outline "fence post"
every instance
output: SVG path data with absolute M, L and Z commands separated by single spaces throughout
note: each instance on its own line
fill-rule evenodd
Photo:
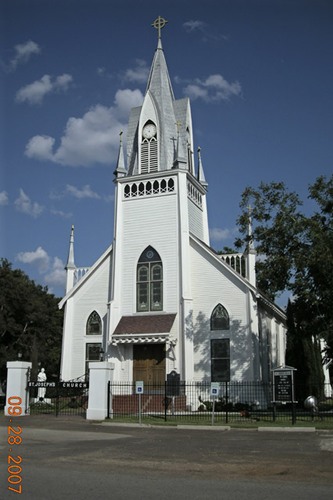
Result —
M 165 423 L 167 420 L 167 382 L 165 379 L 164 388 L 164 406 L 165 410 L 164 411 L 165 413 L 164 417 Z
M 114 364 L 106 361 L 101 361 L 97 362 L 89 362 L 89 386 L 88 407 L 86 415 L 87 420 L 103 420 L 106 418 L 108 409 L 107 406 L 107 394 L 105 393 L 105 389 L 109 380 L 112 380 Z
M 228 383 L 226 380 L 226 423 L 228 423 Z
M 110 396 L 111 386 L 111 382 L 109 379 L 107 386 L 107 414 L 106 419 L 110 419 Z
M 296 422 L 296 411 L 295 404 L 296 403 L 292 402 L 292 424 L 293 426 Z
M 56 402 L 55 411 L 56 417 L 57 417 L 59 413 L 60 399 L 60 391 L 59 387 L 60 385 L 58 381 L 56 384 Z
M 26 401 L 29 400 L 29 389 L 27 386 L 27 372 L 32 366 L 31 362 L 17 361 L 7 361 L 7 371 L 6 394 L 6 404 L 4 408 L 4 416 L 10 416 L 9 411 L 11 411 L 11 407 L 10 400 L 13 397 L 17 398 L 21 401 L 20 405 L 25 406 Z M 30 411 L 29 404 L 20 415 L 23 416 L 29 415 Z
M 28 367 L 26 374 L 26 386 L 28 389 L 26 390 L 25 407 L 25 414 L 28 414 L 30 410 L 29 405 L 30 407 L 30 390 L 28 387 L 28 386 L 30 379 L 31 371 L 31 367 Z

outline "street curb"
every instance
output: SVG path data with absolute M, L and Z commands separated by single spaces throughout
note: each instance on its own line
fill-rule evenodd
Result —
M 120 427 L 137 428 L 145 428 L 164 429 L 168 429 L 191 430 L 210 430 L 227 431 L 231 430 L 231 426 L 218 426 L 186 425 L 157 425 L 151 424 L 129 423 L 120 423 L 106 422 L 98 422 L 98 424 L 103 425 Z
M 184 430 L 184 429 L 189 430 L 187 429 L 194 430 L 211 430 L 226 431 L 230 431 L 232 427 L 228 426 L 203 426 L 199 425 L 195 426 L 187 425 L 177 425 L 177 429 Z
M 258 432 L 308 432 L 306 433 L 312 432 L 316 432 L 316 428 L 314 427 L 258 427 Z
M 168 430 L 173 429 L 179 430 L 224 431 L 232 431 L 230 430 L 240 431 L 277 432 L 286 433 L 299 432 L 312 433 L 318 430 L 314 427 L 268 427 L 248 428 L 240 429 L 242 428 L 233 428 L 230 426 L 218 426 L 196 425 L 157 425 L 151 424 L 129 423 L 120 423 L 122 422 L 113 423 L 112 421 L 108 422 L 103 421 L 101 422 L 95 422 L 95 424 L 100 425 L 113 426 L 118 427 L 137 428 L 164 429 Z

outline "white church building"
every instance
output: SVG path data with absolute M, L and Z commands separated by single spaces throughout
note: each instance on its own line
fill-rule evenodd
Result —
M 158 44 L 154 55 L 142 106 L 132 109 L 127 132 L 127 154 L 124 156 L 122 140 L 114 175 L 115 191 L 114 234 L 112 243 L 90 268 L 77 268 L 74 259 L 74 227 L 71 232 L 66 270 L 67 276 L 66 293 L 58 306 L 64 309 L 63 340 L 61 366 L 61 380 L 70 380 L 86 375 L 89 361 L 104 359 L 114 363 L 114 381 L 163 383 L 168 373 L 175 370 L 183 381 L 270 381 L 272 369 L 285 364 L 286 335 L 285 314 L 278 306 L 268 300 L 256 287 L 255 263 L 256 253 L 252 243 L 242 254 L 220 256 L 210 247 L 207 205 L 208 191 L 199 149 L 195 160 L 190 102 L 188 98 L 175 99 L 161 42 L 161 28 L 166 22 L 160 17 L 153 23 L 158 30 Z

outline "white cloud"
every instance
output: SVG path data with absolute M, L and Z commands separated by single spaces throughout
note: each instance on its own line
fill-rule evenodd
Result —
M 40 205 L 36 202 L 33 203 L 23 190 L 24 189 L 20 189 L 20 193 L 19 197 L 15 200 L 15 204 L 16 208 L 18 211 L 26 214 L 36 218 L 41 215 L 44 209 L 44 207 Z
M 203 88 L 196 84 L 188 84 L 184 89 L 184 93 L 192 100 L 198 99 L 201 98 L 204 100 L 208 100 L 208 90 Z
M 19 44 L 14 47 L 15 51 L 15 55 L 10 62 L 10 69 L 15 70 L 18 65 L 23 64 L 28 62 L 30 58 L 33 54 L 40 54 L 41 50 L 37 43 L 30 40 L 22 44 Z
M 0 191 L 0 205 L 7 205 L 8 203 L 8 195 L 6 191 L 2 191 L 1 193 Z
M 53 81 L 50 75 L 45 74 L 40 80 L 37 80 L 32 83 L 25 86 L 18 90 L 16 94 L 16 101 L 21 103 L 23 102 L 27 102 L 30 104 L 41 104 L 41 103 L 47 94 L 64 91 L 65 93 L 68 89 L 70 84 L 73 80 L 72 76 L 68 74 L 58 75 Z
M 48 270 L 49 266 L 50 259 L 46 251 L 40 246 L 34 251 L 28 252 L 20 252 L 16 257 L 18 261 L 26 264 L 37 265 L 39 272 L 44 272 Z
M 97 70 L 97 74 L 102 77 L 103 76 L 105 76 L 106 72 L 106 68 L 104 67 L 98 67 Z
M 193 33 L 195 32 L 200 33 L 202 41 L 206 42 L 211 41 L 227 40 L 229 38 L 224 35 L 213 33 L 211 28 L 205 22 L 198 20 L 190 20 L 182 24 L 184 28 L 187 33 Z
M 16 258 L 19 262 L 37 267 L 39 273 L 42 275 L 45 282 L 48 286 L 65 286 L 66 278 L 65 266 L 61 259 L 57 257 L 52 258 L 48 254 L 40 245 L 35 251 L 27 252 L 21 252 L 17 254 Z
M 196 79 L 192 82 L 189 82 L 183 90 L 188 97 L 193 100 L 200 98 L 207 102 L 226 101 L 235 96 L 240 96 L 242 92 L 241 84 L 237 81 L 230 83 L 220 74 L 209 75 L 205 80 Z M 181 79 L 178 77 L 176 82 L 181 83 Z
M 100 199 L 100 197 L 96 192 L 92 191 L 92 190 L 89 185 L 85 185 L 82 189 L 78 189 L 77 187 L 70 185 L 66 185 L 66 192 L 71 195 L 78 199 L 91 198 Z
M 73 214 L 69 212 L 68 213 L 60 210 L 57 210 L 51 209 L 51 211 L 50 211 L 53 215 L 62 217 L 68 219 L 73 217 Z
M 216 228 L 210 228 L 209 232 L 212 239 L 212 240 L 217 241 L 221 241 L 230 239 L 233 235 L 233 231 L 227 228 L 226 229 Z
M 28 142 L 26 146 L 25 153 L 29 158 L 33 158 L 41 160 L 48 160 L 53 161 L 53 154 L 52 150 L 55 142 L 54 138 L 47 136 L 38 135 L 31 138 Z
M 202 31 L 207 27 L 207 24 L 202 21 L 196 20 L 191 20 L 184 23 L 183 22 L 183 26 L 187 32 L 192 32 L 197 30 Z
M 57 91 L 67 91 L 69 87 L 73 80 L 73 77 L 69 74 L 64 73 L 64 74 L 57 76 L 54 83 L 54 89 Z
M 61 286 L 65 287 L 66 279 L 66 272 L 64 268 L 64 264 L 60 258 L 56 257 L 54 257 L 50 271 L 44 277 L 46 283 L 50 286 Z
M 129 113 L 133 107 L 141 106 L 143 99 L 143 95 L 140 90 L 136 89 L 136 90 L 125 89 L 123 90 L 119 90 L 116 92 L 114 101 L 115 105 L 112 109 L 117 117 L 122 120 L 126 120 L 125 124 L 127 122 Z M 119 137 L 117 137 L 117 142 L 118 144 Z
M 54 150 L 55 139 L 48 136 L 38 135 L 31 138 L 27 144 L 25 153 L 28 157 L 40 160 L 48 160 L 60 164 L 70 166 L 90 166 L 96 164 L 109 164 L 117 158 L 119 143 L 119 132 L 126 129 L 128 114 L 131 108 L 142 104 L 143 96 L 140 90 L 133 90 L 125 89 L 117 91 L 114 101 L 114 106 L 108 107 L 97 105 L 91 108 L 80 118 L 71 117 L 68 121 L 58 149 Z
M 147 82 L 148 77 L 149 73 L 149 68 L 145 60 L 140 59 L 136 59 L 135 61 L 136 65 L 134 68 L 130 68 L 125 71 L 124 79 L 127 81 L 138 83 L 143 83 Z

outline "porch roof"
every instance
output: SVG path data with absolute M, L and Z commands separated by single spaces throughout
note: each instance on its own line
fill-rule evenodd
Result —
M 173 324 L 176 316 L 176 314 L 152 314 L 150 315 L 126 316 L 122 317 L 114 331 L 113 338 L 122 335 L 131 335 L 160 334 L 166 334 L 170 333 Z

